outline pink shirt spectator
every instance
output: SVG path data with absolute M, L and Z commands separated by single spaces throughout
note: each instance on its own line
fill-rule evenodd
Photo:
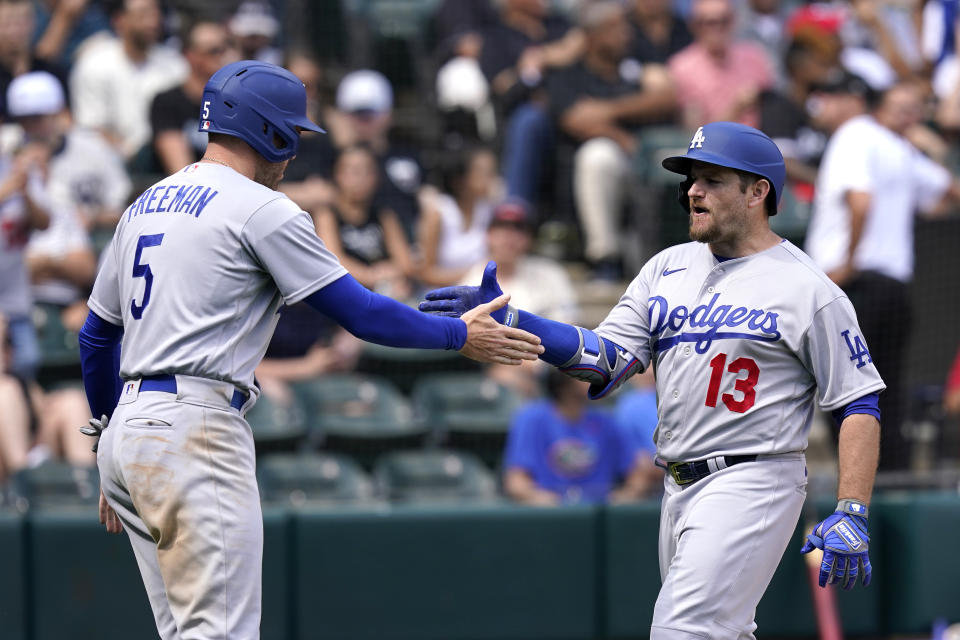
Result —
M 670 74 L 675 84 L 680 102 L 684 109 L 683 120 L 685 126 L 692 130 L 706 123 L 718 120 L 730 120 L 731 114 L 737 111 L 736 103 L 749 93 L 757 93 L 772 86 L 774 81 L 773 69 L 765 51 L 756 44 L 745 42 L 731 43 L 726 57 L 722 62 L 709 55 L 703 46 L 695 42 L 675 54 L 668 62 Z M 759 127 L 759 110 L 755 104 L 740 111 L 740 116 L 733 119 L 743 124 L 755 127 Z

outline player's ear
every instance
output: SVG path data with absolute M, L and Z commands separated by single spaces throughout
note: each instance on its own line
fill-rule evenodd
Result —
M 752 184 L 750 195 L 750 202 L 751 206 L 757 204 L 761 206 L 764 206 L 765 201 L 772 188 L 771 183 L 765 178 L 759 178 Z

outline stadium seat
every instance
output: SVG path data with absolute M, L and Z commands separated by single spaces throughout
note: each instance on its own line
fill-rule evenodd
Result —
M 357 372 L 373 374 L 387 379 L 405 394 L 411 393 L 414 384 L 422 374 L 456 371 L 477 371 L 481 368 L 478 363 L 462 356 L 457 352 L 445 350 L 403 349 L 383 346 L 365 342 L 357 368 Z M 418 375 L 410 375 L 414 371 Z
M 32 316 L 41 352 L 41 366 L 47 368 L 57 368 L 78 365 L 80 361 L 78 339 L 77 333 L 67 330 L 61 321 L 60 308 L 55 305 L 37 303 L 34 307 Z
M 422 446 L 426 432 L 424 424 L 414 419 L 413 412 L 407 400 L 391 382 L 378 376 L 359 374 L 328 375 L 327 376 L 294 385 L 306 411 L 309 441 L 314 444 L 323 444 L 323 448 L 348 453 L 368 469 L 375 457 L 388 450 Z
M 341 454 L 325 452 L 304 452 L 295 454 L 273 454 L 264 456 L 257 462 L 257 473 L 261 494 L 265 501 L 286 503 L 293 506 L 310 505 L 323 505 L 366 502 L 372 499 L 372 481 L 356 462 Z
M 305 439 L 307 432 L 303 407 L 298 396 L 294 395 L 293 402 L 288 406 L 278 403 L 265 394 L 261 394 L 254 406 L 249 410 L 245 417 L 251 428 L 258 450 L 272 450 L 286 448 Z
M 496 484 L 491 472 L 485 468 L 481 461 L 469 453 L 442 449 L 392 452 L 384 455 L 375 463 L 374 476 L 378 494 L 384 498 L 396 502 L 437 502 L 496 501 Z
M 804 240 L 811 216 L 812 210 L 812 203 L 803 201 L 798 198 L 792 185 L 786 184 L 777 214 L 769 219 L 771 229 L 782 237 L 786 238 L 802 249 Z
M 80 506 L 84 508 L 97 504 L 99 497 L 99 476 L 96 467 L 75 466 L 61 461 L 49 460 L 36 467 L 23 469 L 15 473 L 10 481 L 16 498 L 16 506 L 21 510 L 40 508 L 58 508 Z
M 504 433 L 508 430 L 510 418 L 521 399 L 517 393 L 480 373 L 465 372 L 419 377 L 412 392 L 415 410 L 433 429 L 445 432 L 452 431 L 465 432 Z

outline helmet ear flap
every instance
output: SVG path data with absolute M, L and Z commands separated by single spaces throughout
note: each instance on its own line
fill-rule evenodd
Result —
M 687 176 L 685 180 L 679 184 L 677 193 L 678 201 L 681 207 L 686 213 L 690 212 L 688 192 L 694 182 L 693 177 Z

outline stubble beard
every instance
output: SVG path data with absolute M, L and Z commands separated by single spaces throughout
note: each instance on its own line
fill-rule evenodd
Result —
M 272 190 L 277 190 L 279 183 L 283 180 L 284 173 L 289 161 L 285 161 L 273 163 L 265 161 L 258 161 L 255 170 L 254 181 Z

